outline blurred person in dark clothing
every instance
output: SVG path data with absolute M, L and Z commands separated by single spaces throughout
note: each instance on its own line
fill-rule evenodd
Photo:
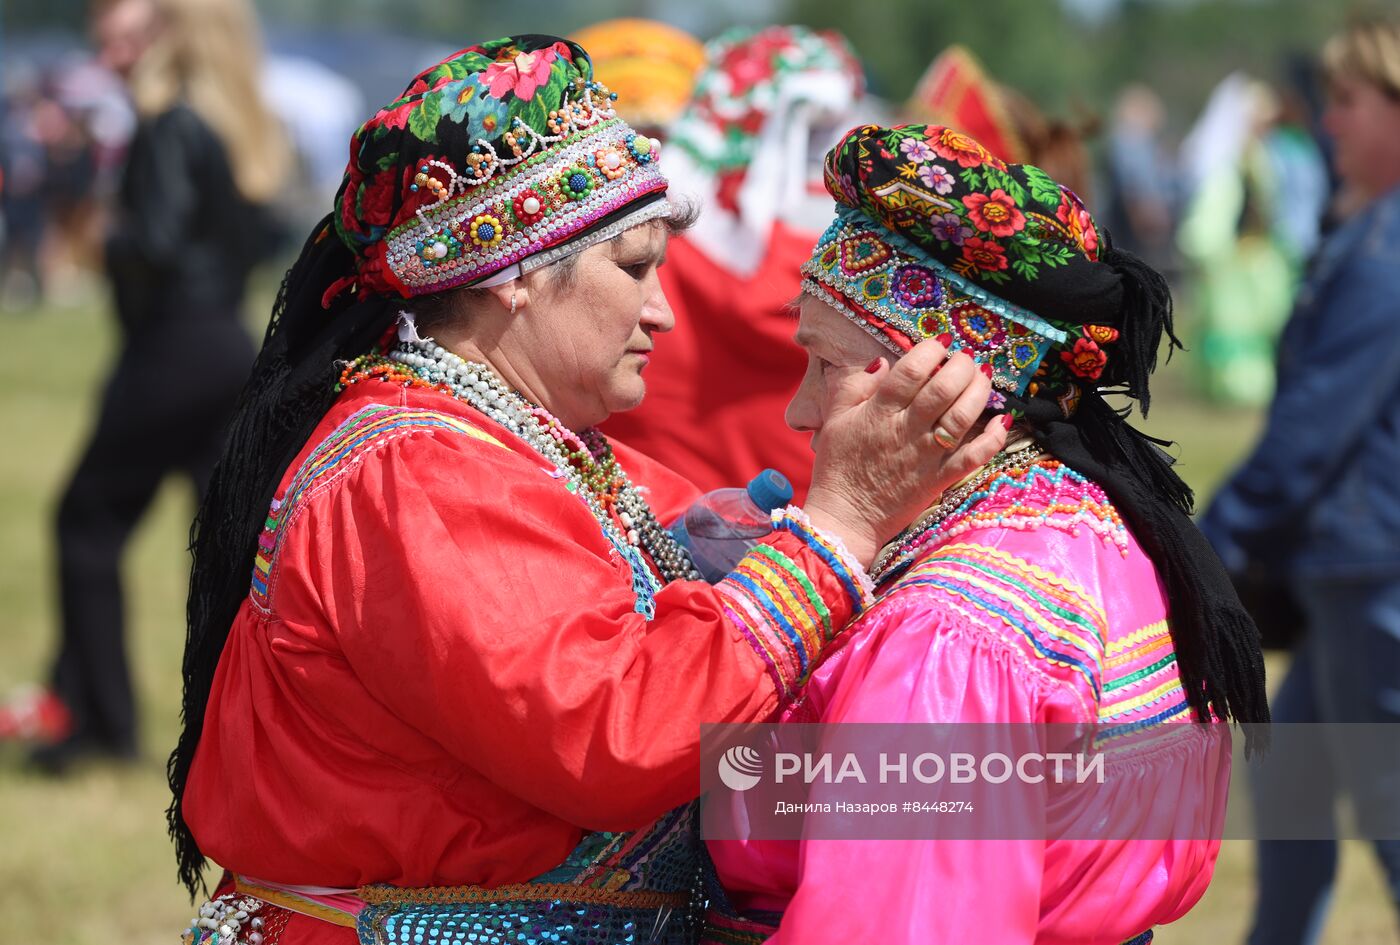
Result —
M 259 56 L 255 17 L 248 0 L 103 0 L 94 11 L 95 34 L 105 64 L 125 79 L 139 118 L 119 191 L 105 258 L 123 336 L 121 350 L 103 394 L 94 430 L 60 503 L 57 520 L 62 639 L 44 704 L 11 706 L 10 714 L 50 720 L 37 733 L 36 763 L 57 770 L 86 752 L 129 758 L 137 752 L 137 724 L 125 646 L 120 558 L 127 541 L 167 473 L 186 473 L 201 495 L 222 445 L 222 435 L 255 354 L 239 318 L 250 269 L 277 239 L 268 209 L 291 162 L 283 130 L 262 104 L 258 91 Z M 0 732 L 23 728 L 0 719 Z
M 1277 392 L 1261 442 L 1209 508 L 1201 525 L 1228 567 L 1237 574 L 1267 573 L 1299 603 L 1306 626 L 1273 707 L 1277 722 L 1400 723 L 1400 498 L 1393 481 L 1400 464 L 1400 22 L 1359 24 L 1328 43 L 1323 54 L 1331 92 L 1323 124 L 1333 140 L 1336 170 L 1349 191 L 1361 196 L 1364 206 L 1322 242 L 1281 340 Z M 1400 759 L 1361 759 L 1331 743 L 1329 759 L 1269 756 L 1252 785 L 1261 819 L 1302 816 L 1285 796 L 1305 776 L 1330 778 L 1330 793 L 1350 795 L 1361 831 L 1368 837 L 1400 837 Z M 1335 841 L 1259 841 L 1259 897 L 1250 942 L 1276 945 L 1318 941 L 1336 869 Z M 1400 839 L 1375 841 L 1392 899 L 1400 904 Z
M 1175 231 L 1178 194 L 1178 172 L 1163 146 L 1162 138 L 1166 122 L 1166 111 L 1160 97 L 1147 86 L 1130 85 L 1117 98 L 1107 140 L 1106 184 L 1110 206 L 1109 228 L 1118 243 L 1145 258 L 1158 268 L 1171 268 L 1175 262 L 1171 241 Z
M 8 82 L 0 131 L 0 169 L 4 174 L 4 186 L 0 193 L 0 211 L 4 218 L 4 238 L 0 250 L 0 304 L 21 311 L 32 310 L 43 298 L 43 270 L 38 260 L 44 233 L 43 194 L 45 175 L 45 148 L 36 133 L 34 114 L 44 98 L 38 74 L 20 73 Z
M 51 302 L 71 302 L 86 276 L 99 268 L 102 236 L 101 230 L 92 225 L 100 219 L 96 197 L 96 147 L 81 113 L 64 100 L 56 87 L 42 100 L 33 117 L 36 134 L 44 150 L 44 173 L 40 192 L 44 229 L 40 252 L 40 266 L 46 291 L 44 300 Z

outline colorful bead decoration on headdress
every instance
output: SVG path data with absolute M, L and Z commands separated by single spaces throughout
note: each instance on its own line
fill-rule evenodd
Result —
M 523 272 L 561 254 L 549 252 L 637 203 L 632 225 L 669 213 L 660 196 L 668 186 L 658 167 L 659 143 L 640 137 L 615 114 L 614 94 L 592 78 L 590 60 L 581 47 L 546 36 L 521 36 L 470 47 L 421 74 L 402 97 L 363 125 L 352 140 L 352 159 L 338 198 L 337 232 L 359 258 L 359 290 L 411 296 L 477 282 L 519 263 Z
M 963 351 L 993 369 L 993 387 L 1006 393 L 1022 394 L 1052 344 L 1066 339 L 1066 332 L 969 284 L 946 266 L 907 244 L 901 247 L 892 246 L 892 235 L 845 209 L 820 238 L 810 260 L 802 266 L 804 290 L 833 306 L 896 353 L 902 353 L 924 338 L 936 338 L 952 351 Z

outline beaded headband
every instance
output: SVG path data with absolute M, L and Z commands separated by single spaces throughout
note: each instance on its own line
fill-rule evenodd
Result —
M 820 237 L 809 260 L 801 267 L 804 291 L 835 308 L 897 355 L 904 353 L 920 340 L 935 337 L 951 351 L 964 351 L 980 363 L 991 365 L 994 389 L 1021 396 L 1051 347 L 1065 340 L 1067 334 L 1027 311 L 1004 301 L 968 281 L 908 241 L 857 212 L 842 206 L 836 219 Z
M 465 174 L 440 159 L 421 163 L 409 190 L 427 189 L 437 198 L 387 234 L 386 262 L 395 277 L 414 295 L 473 283 L 517 265 L 525 273 L 608 237 L 627 227 L 670 214 L 665 200 L 656 200 L 584 239 L 561 245 L 645 195 L 663 193 L 668 183 L 658 168 L 659 142 L 637 134 L 615 114 L 610 94 L 600 83 L 578 79 L 558 110 L 550 111 L 545 135 L 516 116 L 505 139 L 514 157 L 501 158 L 487 140 L 479 139 L 468 156 Z

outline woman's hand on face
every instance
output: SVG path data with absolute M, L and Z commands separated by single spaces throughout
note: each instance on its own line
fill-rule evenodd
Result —
M 990 381 L 969 356 L 959 353 L 949 357 L 944 347 L 932 339 L 921 342 L 891 366 L 881 358 L 874 372 L 847 376 L 830 391 L 805 510 L 815 527 L 839 536 L 853 555 L 868 567 L 881 547 L 926 508 L 945 489 L 990 460 L 1005 443 L 1007 429 L 996 419 L 963 443 L 983 413 L 991 390 Z M 934 428 L 942 428 L 939 437 L 953 446 L 945 447 L 935 439 Z

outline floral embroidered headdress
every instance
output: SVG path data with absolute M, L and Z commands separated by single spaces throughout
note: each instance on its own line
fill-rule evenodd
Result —
M 351 158 L 337 200 L 335 232 L 356 257 L 358 293 L 411 296 L 513 278 L 643 222 L 668 215 L 667 182 L 658 169 L 659 142 L 636 133 L 615 113 L 614 94 L 593 78 L 589 55 L 578 45 L 549 36 L 527 35 L 500 39 L 464 49 L 417 76 L 400 97 L 362 125 L 351 140 Z
M 803 269 L 805 290 L 835 306 L 897 354 L 932 336 L 992 367 L 994 388 L 1000 395 L 1056 397 L 1064 416 L 1072 414 L 1086 385 L 1110 385 L 1126 379 L 1112 367 L 1112 352 L 1120 337 L 1122 286 L 1113 268 L 1100 261 L 1100 237 L 1096 224 L 1077 196 L 1032 165 L 1007 164 L 969 136 L 944 126 L 910 125 L 888 128 L 864 126 L 851 131 L 826 157 L 825 180 L 838 212 Z
M 692 99 L 668 130 L 668 173 L 677 192 L 697 199 L 704 211 L 686 238 L 727 271 L 747 277 L 764 261 L 775 223 L 814 234 L 826 223 L 827 205 L 819 187 L 820 157 L 859 116 L 856 111 L 864 91 L 863 73 L 850 42 L 839 34 L 788 24 L 760 28 L 734 27 L 705 44 L 706 63 L 697 79 Z
M 1022 419 L 1038 443 L 1062 463 L 1102 487 L 1152 560 L 1170 599 L 1173 643 L 1187 698 L 1198 719 L 1227 718 L 1256 722 L 1269 718 L 1257 632 L 1214 553 L 1191 521 L 1193 496 L 1160 446 L 1127 423 L 1128 410 L 1108 405 L 1104 394 L 1124 395 L 1147 412 L 1150 380 L 1164 334 L 1173 348 L 1171 295 L 1163 278 L 1138 258 L 1113 246 L 1076 196 L 1036 166 L 1003 162 L 977 141 L 949 127 L 916 124 L 890 128 L 867 125 L 852 130 L 825 158 L 825 180 L 838 214 L 804 266 L 804 290 L 832 305 L 898 354 L 932 336 L 992 367 L 994 409 L 1007 406 Z

